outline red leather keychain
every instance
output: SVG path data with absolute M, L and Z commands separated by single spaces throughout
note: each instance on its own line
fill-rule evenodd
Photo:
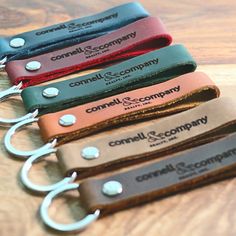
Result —
M 29 58 L 30 59 L 12 61 L 7 64 L 5 69 L 13 85 L 16 85 L 22 82 L 22 88 L 34 85 L 66 75 L 76 71 L 78 71 L 96 66 L 130 58 L 136 56 L 170 45 L 172 41 L 170 34 L 168 34 L 163 24 L 159 18 L 153 17 L 148 17 L 130 24 L 108 34 L 76 45 L 52 52 Z

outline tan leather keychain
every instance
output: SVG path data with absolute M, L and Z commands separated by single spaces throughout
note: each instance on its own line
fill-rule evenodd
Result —
M 19 123 L 10 128 L 5 137 L 4 143 L 9 153 L 21 157 L 28 157 L 56 145 L 60 145 L 65 143 L 88 135 L 101 130 L 105 128 L 149 118 L 157 118 L 179 112 L 196 106 L 204 102 L 219 96 L 219 90 L 208 76 L 200 71 L 183 75 L 169 81 L 156 85 L 151 86 L 144 88 L 131 91 L 93 102 L 89 103 L 59 112 L 48 114 L 40 117 L 27 120 Z M 43 139 L 47 144 L 41 148 L 36 150 L 26 152 L 15 149 L 11 143 L 11 137 L 19 128 L 36 121 L 38 122 Z
M 77 183 L 67 184 L 49 193 L 45 198 L 40 208 L 40 214 L 43 221 L 46 225 L 54 229 L 65 232 L 79 230 L 83 229 L 99 217 L 104 215 L 156 199 L 161 198 L 220 180 L 230 177 L 235 176 L 236 162 L 236 134 L 206 145 L 195 148 L 190 151 L 174 156 L 162 161 L 157 162 L 121 173 L 112 175 L 108 177 L 100 179 L 94 178 L 85 180 L 78 184 Z M 48 216 L 48 210 L 52 201 L 59 193 L 74 189 L 78 189 L 80 196 L 80 202 L 89 214 L 79 221 L 75 223 L 67 225 L 57 223 Z
M 37 192 L 46 192 L 57 188 L 69 182 L 86 177 L 132 164 L 160 157 L 213 141 L 226 136 L 236 131 L 236 103 L 232 98 L 222 97 L 224 98 L 215 99 L 190 110 L 159 120 L 150 121 L 141 123 L 129 128 L 128 127 L 99 134 L 83 139 L 78 142 L 65 145 L 57 149 L 53 149 L 31 156 L 25 163 L 21 171 L 21 179 L 23 184 L 28 188 Z M 28 175 L 32 164 L 48 154 L 56 152 L 58 162 L 63 171 L 64 179 L 55 184 L 46 186 L 42 186 L 32 183 Z

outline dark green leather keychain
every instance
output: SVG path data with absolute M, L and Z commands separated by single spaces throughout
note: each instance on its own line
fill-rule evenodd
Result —
M 16 90 L 11 94 L 17 93 L 21 93 L 24 105 L 26 109 L 30 113 L 23 117 L 11 120 L 7 119 L 0 119 L 0 123 L 7 123 L 9 124 L 16 123 L 27 118 L 61 110 L 78 105 L 83 104 L 123 92 L 163 82 L 183 74 L 194 71 L 197 66 L 195 61 L 185 47 L 181 45 L 174 45 L 157 50 L 134 58 L 107 68 L 103 70 L 83 76 L 72 79 L 43 86 L 25 88 L 22 92 L 20 90 Z

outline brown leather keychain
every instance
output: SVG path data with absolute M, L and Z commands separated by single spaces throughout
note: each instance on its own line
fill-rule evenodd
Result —
M 219 96 L 219 91 L 211 79 L 205 74 L 200 72 L 186 74 L 158 85 L 151 86 L 144 88 L 131 91 L 72 108 L 55 113 L 48 114 L 40 117 L 23 121 L 10 128 L 5 137 L 4 141 L 6 149 L 12 154 L 21 157 L 27 157 L 47 149 L 53 146 L 62 144 L 88 135 L 106 128 L 134 121 L 137 121 L 149 118 L 156 118 L 176 113 L 196 106 L 204 102 Z M 19 128 L 36 121 L 38 122 L 43 139 L 47 144 L 41 148 L 36 150 L 26 152 L 15 149 L 11 143 L 11 137 Z
M 215 99 L 190 110 L 159 120 L 150 121 L 137 124 L 132 127 L 119 128 L 118 130 L 109 131 L 82 139 L 78 142 L 65 145 L 56 149 L 47 150 L 32 156 L 25 162 L 20 174 L 22 182 L 27 188 L 36 192 L 45 192 L 53 190 L 72 181 L 107 171 L 113 170 L 128 165 L 160 157 L 213 141 L 226 136 L 236 131 L 236 103 L 232 98 L 222 97 L 224 98 Z M 29 177 L 29 172 L 34 162 L 35 162 L 52 153 L 56 153 L 57 159 L 65 178 L 57 183 L 46 186 L 42 186 L 32 183 Z
M 167 159 L 124 172 L 112 175 L 108 177 L 99 179 L 93 178 L 82 181 L 80 184 L 74 183 L 64 185 L 48 194 L 43 201 L 40 208 L 40 214 L 41 218 L 46 225 L 56 230 L 65 232 L 78 230 L 82 230 L 99 217 L 114 212 L 153 200 L 175 194 L 230 177 L 235 176 L 236 162 L 236 134 L 235 134 L 209 144 L 204 145 L 178 155 L 168 157 Z M 48 211 L 53 199 L 63 192 L 77 189 L 80 193 L 80 202 L 89 214 L 79 221 L 75 223 L 66 225 L 57 223 L 48 216 Z

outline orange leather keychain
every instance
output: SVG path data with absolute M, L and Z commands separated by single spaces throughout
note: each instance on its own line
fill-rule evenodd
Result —
M 11 154 L 21 157 L 27 157 L 56 145 L 60 145 L 65 143 L 88 135 L 101 130 L 105 128 L 135 121 L 151 118 L 158 118 L 179 112 L 196 106 L 204 102 L 219 96 L 219 90 L 208 76 L 200 71 L 183 75 L 164 83 L 124 93 L 79 106 L 59 112 L 49 114 L 36 118 L 25 120 L 17 124 L 10 128 L 5 137 L 4 142 L 7 149 Z M 41 148 L 33 151 L 20 151 L 14 148 L 11 143 L 11 136 L 21 127 L 37 121 L 44 141 L 48 143 Z

